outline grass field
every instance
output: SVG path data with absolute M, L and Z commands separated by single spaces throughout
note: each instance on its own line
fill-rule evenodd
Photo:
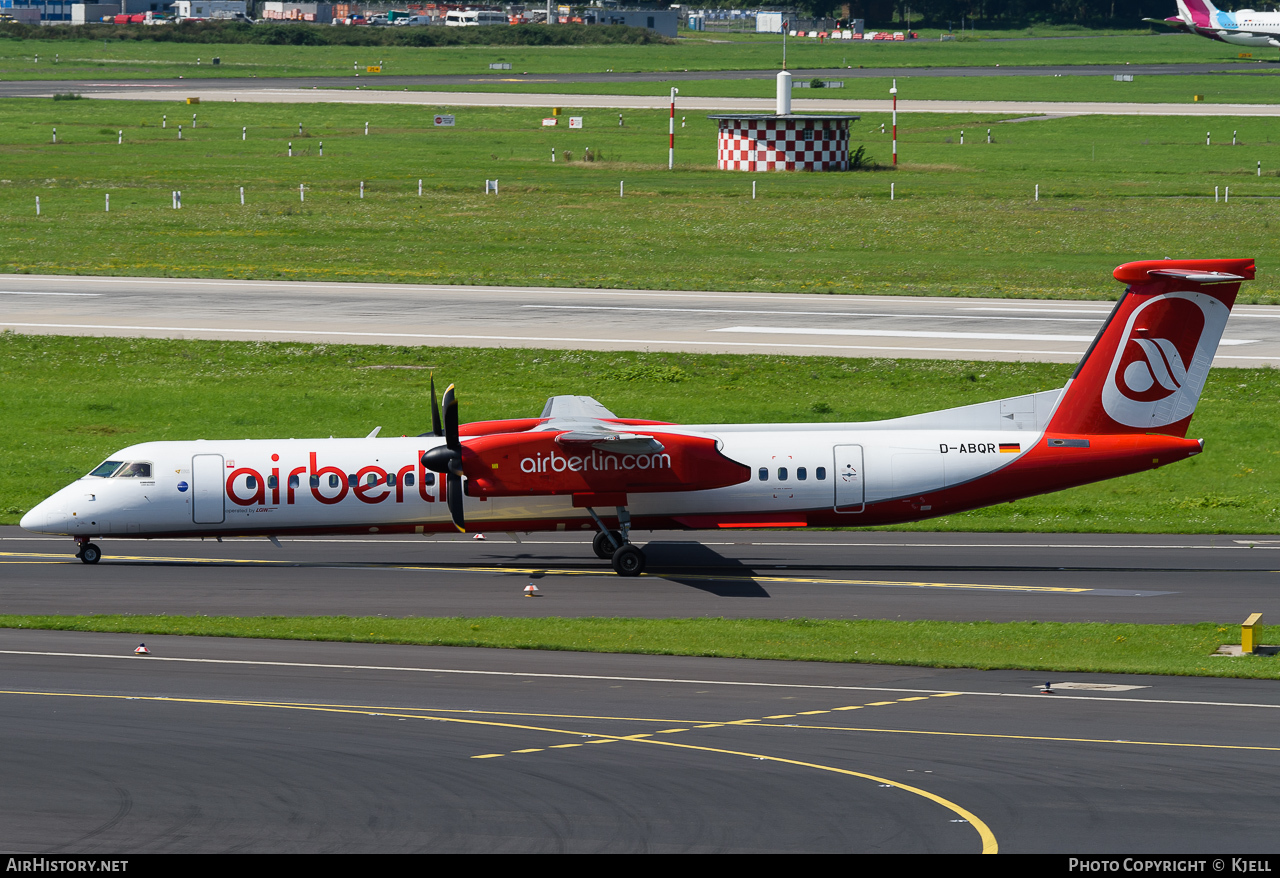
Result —
M 672 655 L 988 669 L 1010 668 L 1059 672 L 1153 674 L 1264 679 L 1280 679 L 1280 660 L 1273 656 L 1211 657 L 1218 645 L 1240 643 L 1239 625 L 1149 625 L 1089 623 L 962 623 L 872 620 L 786 620 L 545 618 L 541 619 L 481 618 L 291 617 L 78 616 L 0 616 L 0 628 L 116 632 L 143 635 L 182 635 L 553 650 L 564 651 Z M 1273 625 L 1258 632 L 1262 643 L 1274 638 L 1280 629 Z
M 366 435 L 376 425 L 384 435 L 418 434 L 430 425 L 429 371 L 368 369 L 373 365 L 432 366 L 440 383 L 457 383 L 463 421 L 536 415 L 551 394 L 591 394 L 621 416 L 694 423 L 837 422 L 875 420 L 1061 387 L 1073 369 L 1066 365 L 514 350 L 392 347 L 44 337 L 0 333 L 0 408 L 6 425 L 0 437 L 0 523 L 15 524 L 23 511 L 127 445 L 154 440 Z M 1214 369 L 1210 374 L 1191 434 L 1206 439 L 1206 453 L 1181 464 L 1094 485 L 904 527 L 913 530 L 1275 533 L 1280 495 L 1280 369 Z
M 1077 117 L 1005 125 L 996 117 L 920 115 L 900 118 L 900 169 L 895 172 L 799 174 L 716 172 L 714 123 L 694 113 L 677 135 L 677 171 L 666 171 L 667 120 L 663 111 L 628 112 L 620 129 L 615 112 L 585 111 L 582 131 L 541 127 L 542 110 L 456 108 L 457 128 L 434 129 L 431 108 L 397 106 L 209 104 L 17 99 L 0 103 L 0 271 L 20 272 L 861 293 L 1096 298 L 1116 295 L 1109 270 L 1125 261 L 1156 256 L 1252 255 L 1263 270 L 1243 301 L 1280 302 L 1280 278 L 1266 271 L 1276 246 L 1270 223 L 1280 187 L 1280 119 Z M 854 139 L 874 162 L 889 163 L 888 117 L 870 114 L 854 124 Z M 1214 186 L 1231 186 L 1231 203 L 1214 203 Z M 484 179 L 500 179 L 500 197 L 483 195 Z M 183 192 L 183 210 L 170 209 L 172 190 Z M 626 180 L 626 199 L 618 200 L 618 180 Z M 598 160 L 581 161 L 588 146 Z
M 363 72 L 368 65 L 381 64 L 384 75 L 453 74 L 487 74 L 491 62 L 510 62 L 514 72 L 549 73 L 779 69 L 782 62 L 782 38 L 774 35 L 686 35 L 671 45 L 634 46 L 630 45 L 553 47 L 321 47 L 71 40 L 0 40 L 0 80 L 109 78 L 351 76 L 357 67 L 365 80 L 378 78 Z M 1039 39 L 1006 37 L 938 42 L 938 31 L 923 31 L 921 40 L 903 43 L 826 41 L 787 39 L 787 66 L 793 69 L 846 66 L 901 67 L 1145 63 L 1239 61 L 1240 48 L 1188 35 L 1141 34 Z M 1272 50 L 1253 50 L 1255 60 L 1280 60 Z M 221 59 L 218 68 L 210 64 L 214 55 Z

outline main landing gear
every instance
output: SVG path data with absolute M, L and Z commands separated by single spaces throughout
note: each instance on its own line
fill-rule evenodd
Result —
M 620 506 L 615 508 L 621 530 L 611 530 L 607 528 L 593 509 L 589 507 L 585 508 L 600 529 L 591 543 L 594 553 L 603 560 L 610 560 L 617 575 L 628 577 L 639 576 L 644 570 L 646 558 L 642 550 L 631 543 L 629 538 L 630 518 L 627 508 Z
M 86 539 L 84 540 L 78 540 L 79 546 L 76 556 L 85 564 L 95 564 L 100 560 L 102 553 L 99 547 Z

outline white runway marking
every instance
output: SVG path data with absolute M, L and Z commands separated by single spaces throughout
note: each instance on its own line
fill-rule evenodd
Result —
M 102 659 L 152 663 L 167 662 L 201 664 L 345 670 L 360 670 L 504 677 L 674 684 L 872 692 L 902 692 L 929 695 L 946 693 L 981 697 L 1034 698 L 1051 702 L 1072 700 L 1252 708 L 1280 709 L 1280 704 L 1086 696 L 1056 695 L 1048 698 L 1040 694 L 942 689 L 918 689 L 902 687 L 884 687 L 718 680 L 520 672 L 402 666 L 392 666 L 175 657 L 159 657 L 153 654 L 142 658 L 132 655 L 67 653 L 46 651 L 0 650 L 0 655 Z
M 73 297 L 99 297 L 103 294 L 93 293 L 50 292 L 20 291 L 0 291 L 0 295 L 29 296 L 50 296 Z
M 1092 342 L 1096 336 L 1007 333 L 977 333 L 957 332 L 829 328 L 738 326 L 709 330 L 714 332 L 786 335 L 790 334 L 805 335 L 882 337 L 943 339 L 964 339 L 1002 341 L 1077 342 Z M 1222 338 L 1220 345 L 1240 345 L 1254 343 L 1253 339 L 1230 339 Z
M 797 316 L 934 319 L 994 321 L 998 320 L 1076 322 L 1098 325 L 1101 321 L 1091 318 L 1027 317 L 945 314 L 927 314 L 899 312 L 801 311 L 704 308 L 671 308 L 628 306 L 598 306 L 527 304 L 520 307 L 531 309 L 581 311 L 614 311 L 711 314 L 747 314 L 771 316 Z

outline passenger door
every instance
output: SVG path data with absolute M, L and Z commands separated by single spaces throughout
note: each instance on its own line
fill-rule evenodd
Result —
M 194 455 L 192 460 L 193 522 L 197 524 L 211 524 L 222 523 L 225 517 L 223 481 L 223 456 L 214 454 Z
M 865 500 L 863 464 L 863 448 L 859 445 L 836 445 L 834 449 L 834 471 L 835 495 L 834 508 L 837 513 L 859 513 L 863 511 Z

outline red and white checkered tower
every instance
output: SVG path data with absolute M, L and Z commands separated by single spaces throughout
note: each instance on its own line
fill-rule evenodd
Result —
M 842 115 L 791 114 L 792 75 L 783 70 L 777 77 L 776 114 L 720 114 L 707 117 L 718 122 L 718 168 L 722 170 L 767 171 L 772 170 L 843 171 L 849 169 L 849 126 L 858 116 Z

